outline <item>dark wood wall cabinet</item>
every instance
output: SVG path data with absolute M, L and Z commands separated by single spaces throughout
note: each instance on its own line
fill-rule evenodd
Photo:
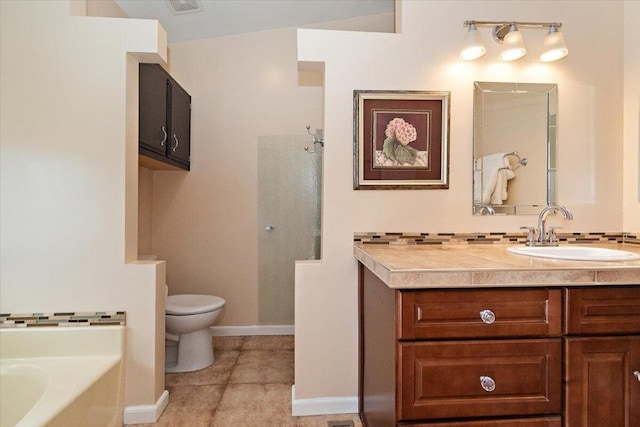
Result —
M 191 97 L 159 64 L 140 64 L 139 69 L 139 143 L 140 165 L 155 169 L 190 169 L 190 135 Z
M 599 426 L 640 427 L 640 286 L 546 287 L 483 289 L 392 289 L 360 263 L 360 416 L 367 427 L 411 426 L 420 427 L 524 427 Z

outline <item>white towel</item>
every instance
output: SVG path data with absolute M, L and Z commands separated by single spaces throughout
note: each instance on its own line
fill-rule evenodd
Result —
M 515 177 L 515 173 L 513 169 L 511 169 L 508 159 L 505 159 L 505 166 L 509 168 L 508 169 L 504 169 L 500 170 L 500 171 L 503 176 L 502 186 L 501 190 L 502 192 L 501 196 L 502 200 L 506 200 L 508 197 L 507 187 L 508 181 L 509 180 Z
M 498 178 L 498 172 L 503 165 L 504 153 L 498 153 L 485 156 L 482 159 L 482 203 L 489 204 L 491 201 L 491 197 L 495 191 Z
M 489 155 L 483 157 L 482 172 L 483 185 L 482 202 L 486 204 L 496 205 L 500 205 L 508 198 L 507 185 L 507 181 L 515 177 L 515 173 L 510 168 L 510 164 L 504 153 L 498 153 Z

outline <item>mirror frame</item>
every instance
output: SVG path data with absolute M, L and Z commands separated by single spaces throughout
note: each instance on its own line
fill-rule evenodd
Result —
M 482 181 L 478 184 L 477 175 L 482 175 L 482 162 L 478 162 L 478 148 L 479 140 L 478 133 L 484 130 L 482 126 L 478 124 L 478 118 L 483 116 L 483 94 L 488 93 L 505 93 L 542 94 L 546 96 L 547 123 L 546 132 L 546 180 L 545 184 L 546 190 L 546 205 L 553 204 L 557 202 L 557 134 L 558 88 L 556 83 L 529 83 L 507 82 L 485 82 L 475 81 L 474 85 L 473 110 L 473 129 L 472 200 L 472 212 L 475 216 L 500 214 L 507 215 L 537 215 L 543 206 L 541 201 L 534 201 L 528 204 L 516 204 L 495 205 L 479 203 L 476 196 L 477 190 L 476 185 L 482 190 Z M 509 154 L 513 149 L 504 149 Z M 510 160 L 516 160 L 517 155 Z

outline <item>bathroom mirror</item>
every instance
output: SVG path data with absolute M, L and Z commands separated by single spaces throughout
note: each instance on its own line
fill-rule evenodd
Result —
M 493 215 L 538 214 L 542 206 L 556 202 L 556 154 L 558 90 L 556 84 L 475 82 L 474 94 L 473 177 L 473 215 Z

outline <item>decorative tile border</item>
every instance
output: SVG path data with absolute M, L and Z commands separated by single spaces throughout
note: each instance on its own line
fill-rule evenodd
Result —
M 0 328 L 44 327 L 94 326 L 117 325 L 125 326 L 126 322 L 126 313 L 123 311 L 109 311 L 107 312 L 58 312 L 54 313 L 6 314 L 0 314 Z
M 624 235 L 624 243 L 640 244 L 640 232 L 638 233 L 623 233 Z
M 369 232 L 354 233 L 354 241 L 363 243 L 400 245 L 449 244 L 476 244 L 525 243 L 527 235 L 525 232 L 519 233 L 494 232 L 486 233 L 417 233 L 385 232 L 381 233 Z M 640 244 L 640 233 L 610 232 L 574 232 L 572 233 L 557 233 L 558 241 L 571 244 L 600 243 L 629 243 Z

